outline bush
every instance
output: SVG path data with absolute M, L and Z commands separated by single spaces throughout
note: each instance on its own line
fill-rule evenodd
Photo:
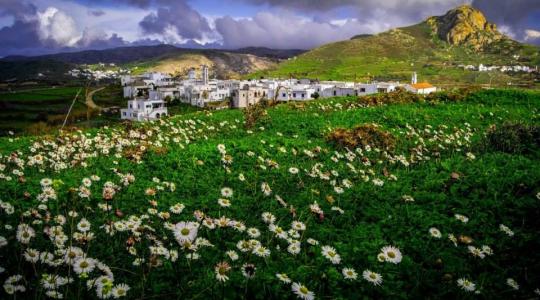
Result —
M 466 88 L 454 89 L 447 91 L 442 91 L 426 95 L 425 98 L 426 101 L 431 103 L 446 102 L 459 102 L 463 101 L 468 100 L 469 96 L 478 92 L 481 90 L 479 87 L 470 87 Z
M 388 104 L 404 104 L 409 103 L 424 102 L 423 96 L 415 94 L 406 90 L 402 88 L 397 88 L 394 92 L 364 96 L 358 98 L 358 102 L 362 104 L 372 106 Z
M 328 135 L 327 139 L 332 142 L 336 143 L 337 145 L 351 149 L 355 149 L 359 146 L 368 146 L 378 148 L 384 150 L 393 150 L 397 141 L 394 136 L 388 132 L 382 130 L 375 124 L 364 124 L 349 130 L 349 129 L 338 128 L 334 130 Z
M 270 121 L 270 118 L 266 110 L 269 104 L 269 102 L 264 99 L 253 105 L 250 105 L 243 110 L 245 122 L 245 127 L 249 129 L 254 127 L 257 125 L 262 125 Z
M 530 153 L 538 150 L 540 143 L 540 126 L 517 123 L 506 123 L 500 126 L 492 125 L 487 131 L 484 145 L 489 149 L 509 153 Z

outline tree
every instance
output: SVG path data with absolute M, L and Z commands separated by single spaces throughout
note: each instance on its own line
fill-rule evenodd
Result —
M 313 99 L 318 99 L 320 96 L 318 92 L 313 93 L 311 96 Z

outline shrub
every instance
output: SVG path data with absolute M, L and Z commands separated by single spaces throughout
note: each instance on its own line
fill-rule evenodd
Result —
M 393 150 L 396 143 L 395 137 L 390 133 L 382 130 L 375 124 L 363 124 L 365 125 L 360 125 L 352 129 L 348 129 L 338 128 L 334 130 L 328 135 L 327 139 L 342 147 L 345 147 L 350 149 L 354 149 L 360 146 L 368 146 L 386 150 Z
M 362 104 L 372 106 L 388 104 L 401 104 L 421 102 L 424 101 L 423 96 L 415 94 L 406 90 L 402 88 L 397 88 L 394 92 L 386 93 L 364 96 L 358 98 L 358 102 Z
M 243 110 L 245 122 L 245 127 L 249 129 L 254 127 L 259 124 L 269 122 L 270 118 L 266 110 L 268 106 L 268 102 L 264 99 L 253 105 L 248 106 Z
M 445 102 L 459 102 L 463 101 L 468 100 L 469 96 L 478 92 L 481 90 L 479 87 L 473 87 L 462 88 L 458 89 L 454 89 L 447 91 L 442 91 L 430 94 L 425 96 L 425 100 L 430 103 Z
M 487 130 L 484 144 L 486 148 L 507 153 L 530 153 L 538 150 L 540 143 L 540 126 L 517 123 L 506 123 L 500 126 L 493 125 Z

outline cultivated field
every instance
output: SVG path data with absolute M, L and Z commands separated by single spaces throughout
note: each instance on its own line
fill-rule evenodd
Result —
M 156 122 L 70 132 L 60 136 L 0 138 L 0 279 L 3 285 L 0 298 L 14 297 L 31 299 L 44 297 L 97 298 L 180 299 L 291 299 L 295 298 L 356 299 L 361 297 L 379 299 L 464 298 L 478 294 L 484 298 L 535 298 L 540 291 L 540 241 L 538 233 L 540 226 L 540 93 L 508 90 L 443 93 L 426 99 L 403 93 L 375 97 L 330 99 L 302 104 L 290 103 L 267 108 L 260 105 L 247 111 L 194 112 Z
M 46 133 L 56 131 L 62 124 L 77 92 L 81 90 L 78 100 L 75 103 L 68 119 L 68 125 L 74 125 L 82 127 L 96 127 L 108 124 L 113 123 L 118 119 L 116 115 L 112 118 L 105 116 L 98 116 L 98 111 L 88 111 L 85 101 L 86 88 L 75 86 L 60 86 L 53 88 L 45 87 L 33 88 L 25 90 L 16 90 L 12 92 L 4 92 L 0 93 L 0 136 L 5 136 L 11 131 L 18 134 L 25 134 Z M 107 88 L 99 92 L 95 96 L 95 102 L 99 105 L 104 107 L 115 106 L 123 106 L 127 102 L 122 98 L 121 88 L 114 86 L 107 86 Z M 98 89 L 90 86 L 89 90 Z

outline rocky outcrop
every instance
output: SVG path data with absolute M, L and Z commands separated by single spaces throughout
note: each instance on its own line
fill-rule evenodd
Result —
M 432 28 L 435 34 L 441 39 L 453 45 L 460 45 L 469 46 L 477 50 L 485 49 L 489 45 L 494 42 L 503 39 L 505 36 L 498 32 L 496 25 L 488 22 L 482 12 L 468 5 L 464 5 L 449 11 L 443 16 L 429 18 L 427 22 Z

